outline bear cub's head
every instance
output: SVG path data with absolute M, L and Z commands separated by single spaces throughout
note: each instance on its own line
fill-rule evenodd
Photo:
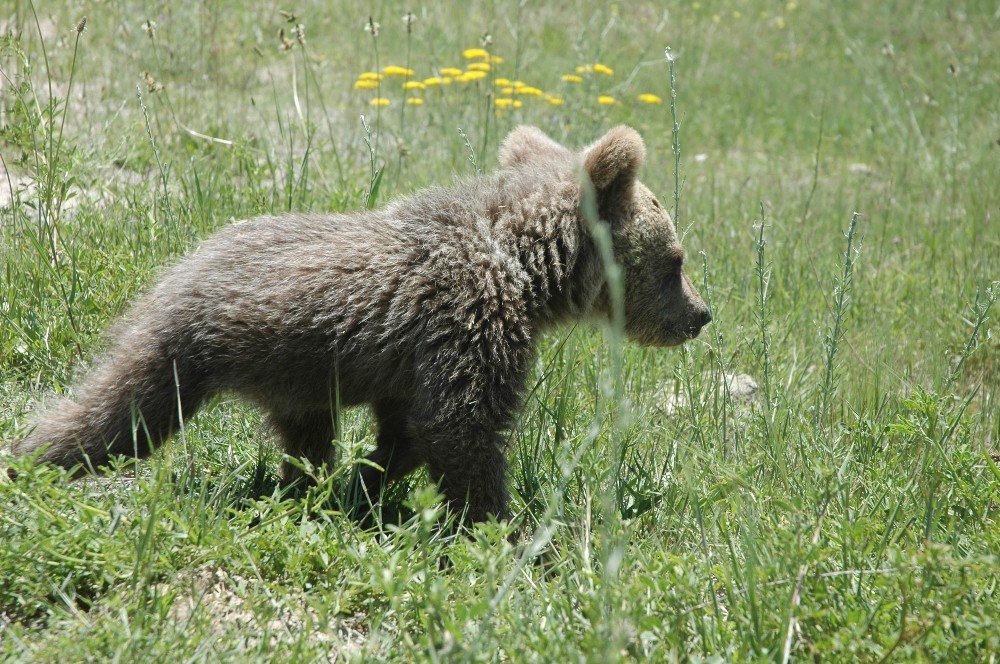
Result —
M 580 171 L 587 176 L 593 186 L 600 218 L 610 226 L 616 259 L 624 271 L 624 308 L 626 333 L 633 340 L 644 345 L 661 346 L 677 345 L 695 337 L 712 319 L 711 313 L 684 271 L 684 254 L 669 213 L 649 189 L 637 179 L 646 155 L 644 142 L 636 131 L 626 126 L 618 126 L 580 152 L 574 152 L 555 142 L 537 128 L 522 126 L 514 130 L 505 140 L 500 153 L 501 165 L 510 168 L 522 167 L 555 172 Z M 598 307 L 608 308 L 606 295 L 598 300 Z

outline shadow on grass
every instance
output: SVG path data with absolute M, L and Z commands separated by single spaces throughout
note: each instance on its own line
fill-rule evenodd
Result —
M 420 478 L 419 474 L 384 487 L 379 496 L 373 496 L 371 502 L 360 488 L 359 466 L 338 468 L 329 473 L 319 473 L 308 483 L 300 481 L 289 483 L 282 479 L 267 456 L 258 456 L 249 468 L 250 472 L 244 473 L 237 469 L 221 478 L 198 477 L 199 486 L 191 488 L 212 497 L 213 509 L 243 511 L 254 507 L 259 501 L 270 499 L 286 504 L 294 503 L 308 519 L 317 519 L 337 512 L 364 530 L 382 530 L 389 526 L 401 526 L 414 517 L 416 512 L 406 504 L 407 497 Z M 178 487 L 185 485 L 184 472 L 172 474 L 172 483 Z M 249 522 L 250 527 L 258 526 L 263 517 L 257 516 Z

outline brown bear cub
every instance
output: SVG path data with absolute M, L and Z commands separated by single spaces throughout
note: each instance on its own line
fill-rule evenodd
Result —
M 503 431 L 513 423 L 532 363 L 536 339 L 549 327 L 565 321 L 606 317 L 611 309 L 599 254 L 582 211 L 589 176 L 602 222 L 610 226 L 615 256 L 624 271 L 626 333 L 638 343 L 668 347 L 695 337 L 712 316 L 682 269 L 684 255 L 668 213 L 637 177 L 646 153 L 638 132 L 619 126 L 580 153 L 564 148 L 533 127 L 519 127 L 507 137 L 500 152 L 501 170 L 491 175 L 417 193 L 374 211 L 349 214 L 299 214 L 260 218 L 226 227 L 172 267 L 118 324 L 109 349 L 68 398 L 48 405 L 27 437 L 14 445 L 14 452 L 83 472 L 107 465 L 110 455 L 147 456 L 215 393 L 230 390 L 267 410 L 287 454 L 320 466 L 332 460 L 334 429 L 333 405 L 371 405 L 378 423 L 377 445 L 361 475 L 369 496 L 376 497 L 383 482 L 395 480 L 426 464 L 451 506 L 475 521 L 508 516 Z M 296 466 L 285 463 L 285 478 L 296 479 Z

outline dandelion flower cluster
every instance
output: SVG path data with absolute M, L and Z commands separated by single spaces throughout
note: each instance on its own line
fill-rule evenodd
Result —
M 614 77 L 615 69 L 603 63 L 592 63 L 576 66 L 573 73 L 561 74 L 560 82 L 569 86 L 558 94 L 542 86 L 498 75 L 498 68 L 505 61 L 502 57 L 491 54 L 486 48 L 477 47 L 461 50 L 461 57 L 468 62 L 464 68 L 452 67 L 439 67 L 426 78 L 420 77 L 414 69 L 395 65 L 386 65 L 379 71 L 367 71 L 359 74 L 354 84 L 356 91 L 372 90 L 370 105 L 377 108 L 388 107 L 394 103 L 387 92 L 393 90 L 402 91 L 401 104 L 417 107 L 433 103 L 443 91 L 434 91 L 453 83 L 466 85 L 480 94 L 485 92 L 479 83 L 489 78 L 487 91 L 496 90 L 497 96 L 491 100 L 497 114 L 524 107 L 533 97 L 550 106 L 561 106 L 581 99 L 572 88 L 589 80 L 599 83 L 606 77 Z M 619 106 L 619 100 L 614 95 L 589 87 L 595 93 L 598 106 Z M 640 105 L 655 105 L 663 103 L 662 97 L 645 91 L 632 99 Z
M 462 56 L 468 60 L 472 60 L 465 69 L 453 67 L 441 67 L 436 70 L 435 75 L 424 78 L 416 78 L 417 73 L 414 69 L 392 64 L 382 67 L 379 72 L 363 72 L 357 78 L 354 84 L 354 90 L 375 90 L 375 96 L 368 102 L 374 107 L 386 107 L 392 103 L 390 98 L 383 95 L 385 91 L 401 86 L 406 105 L 417 106 L 424 105 L 427 100 L 423 97 L 408 97 L 407 93 L 426 91 L 430 88 L 450 85 L 453 81 L 459 83 L 470 83 L 479 81 L 488 77 L 494 66 L 504 63 L 502 57 L 490 55 L 484 48 L 471 48 L 463 51 Z M 390 83 L 391 78 L 403 78 L 402 84 Z M 519 102 L 510 106 L 515 108 L 521 106 Z

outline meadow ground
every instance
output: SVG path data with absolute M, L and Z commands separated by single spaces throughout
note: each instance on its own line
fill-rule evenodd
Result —
M 289 210 L 358 210 L 424 186 L 495 168 L 498 141 L 516 123 L 534 123 L 568 144 L 583 145 L 623 121 L 643 132 L 651 154 L 643 179 L 678 216 L 695 278 L 716 316 L 699 340 L 669 352 L 619 344 L 614 329 L 566 329 L 543 340 L 524 414 L 510 435 L 513 505 L 523 534 L 515 547 L 495 524 L 456 539 L 423 475 L 392 492 L 383 517 L 367 528 L 343 515 L 349 465 L 372 441 L 372 419 L 365 411 L 346 412 L 338 445 L 345 465 L 306 494 L 284 495 L 275 486 L 279 457 L 253 408 L 221 397 L 152 461 L 105 478 L 69 483 L 60 470 L 27 467 L 16 482 L 0 481 L 0 650 L 8 660 L 537 660 L 730 660 L 993 661 L 1000 648 L 1000 442 L 1000 348 L 996 298 L 1000 295 L 1000 19 L 995 2 L 927 0 L 835 3 L 818 1 L 574 2 L 371 3 L 378 35 L 365 31 L 370 9 L 354 2 L 160 3 L 37 2 L 7 0 L 0 13 L 0 440 L 11 440 L 38 398 L 64 389 L 101 345 L 100 332 L 163 266 L 229 220 Z M 748 401 L 719 386 L 725 373 L 752 375 L 761 389 Z M 666 45 L 674 53 L 679 130 L 675 147 Z

